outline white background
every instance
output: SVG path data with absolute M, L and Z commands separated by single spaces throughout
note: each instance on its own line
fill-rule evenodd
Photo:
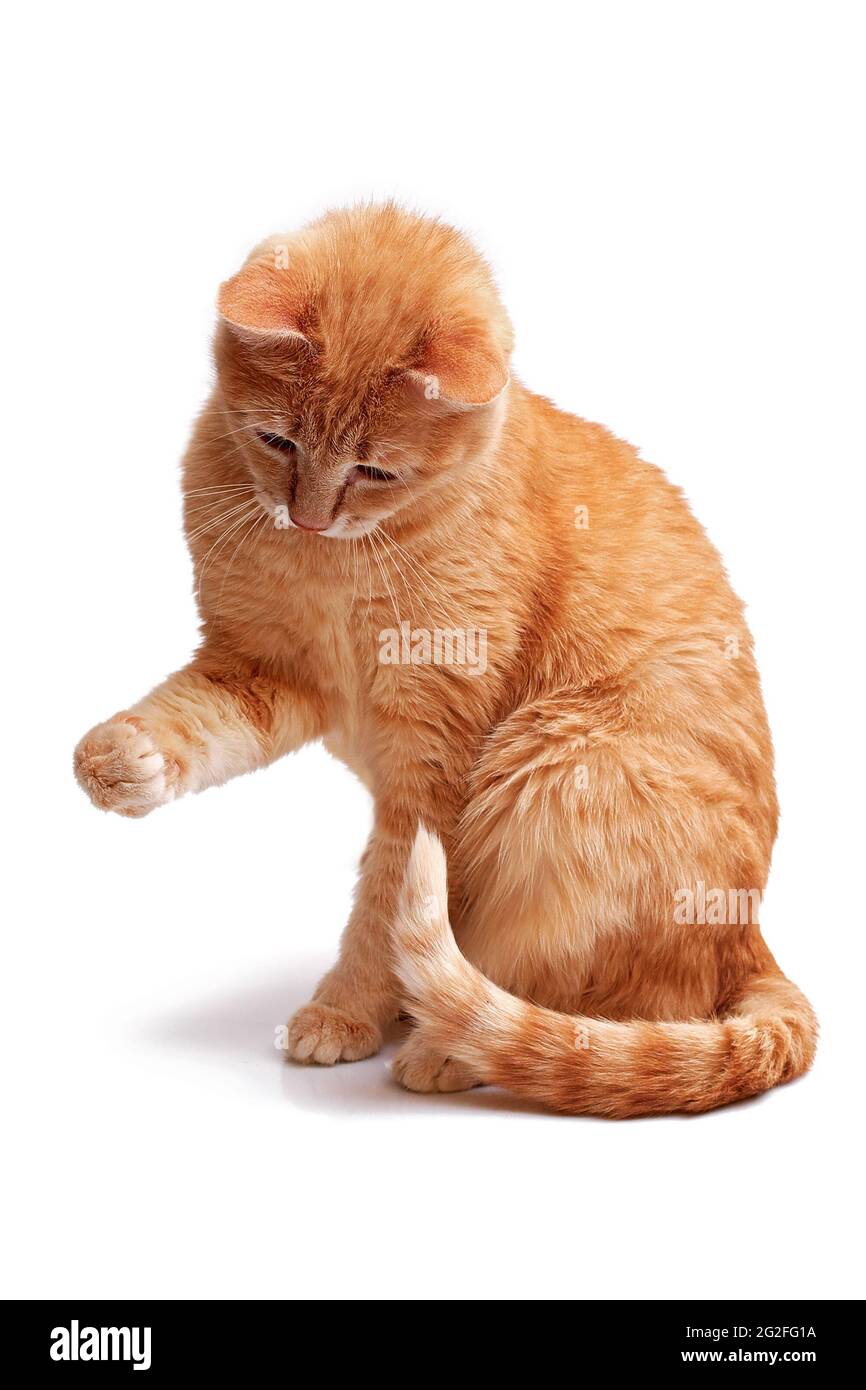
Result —
M 861 1295 L 863 1044 L 862 614 L 857 589 L 863 540 L 863 46 L 857 7 L 838 4 L 384 4 L 20 5 L 4 37 L 3 385 L 4 935 L 2 944 L 4 1293 L 21 1296 L 547 1299 Z M 350 199 L 391 194 L 466 227 L 493 260 L 517 330 L 516 370 L 530 386 L 627 437 L 683 485 L 748 601 L 776 743 L 783 817 L 763 922 L 772 950 L 817 1006 L 824 1034 L 813 1074 L 760 1100 L 701 1117 L 618 1122 L 550 1117 L 489 1091 L 419 1098 L 396 1087 L 383 1056 L 331 1071 L 283 1065 L 272 1036 L 334 956 L 370 814 L 365 794 L 320 748 L 136 823 L 97 814 L 72 782 L 71 751 L 79 735 L 186 661 L 197 622 L 181 528 L 177 466 L 192 417 L 207 392 L 214 292 L 255 241 Z

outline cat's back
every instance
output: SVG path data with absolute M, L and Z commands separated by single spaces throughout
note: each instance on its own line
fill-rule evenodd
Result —
M 522 525 L 543 617 L 543 641 L 533 644 L 532 686 L 571 684 L 619 690 L 633 716 L 657 727 L 679 724 L 698 738 L 739 742 L 746 724 L 756 740 L 755 754 L 768 768 L 772 758 L 752 641 L 741 602 L 734 592 L 717 551 L 681 492 L 658 467 L 642 459 L 637 450 L 604 427 L 558 410 L 551 402 L 519 388 L 510 418 L 512 456 L 526 458 Z
M 637 449 L 602 425 L 568 413 L 521 387 L 510 420 L 519 453 L 529 460 L 523 505 L 527 513 L 526 532 L 545 537 L 544 549 L 572 576 L 575 588 L 601 622 L 604 610 L 621 621 L 682 625 L 721 619 L 742 619 L 742 605 L 732 589 L 720 557 L 682 491 L 658 466 L 643 459 Z

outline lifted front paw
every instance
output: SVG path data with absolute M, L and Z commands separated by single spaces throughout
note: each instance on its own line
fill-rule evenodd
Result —
M 170 776 L 171 769 L 141 720 L 134 716 L 120 715 L 90 731 L 77 746 L 74 757 L 74 771 L 79 784 L 97 807 L 131 817 L 140 817 L 174 798 L 174 790 Z
M 382 1032 L 375 1023 L 354 1017 L 339 1009 L 313 1001 L 296 1012 L 289 1023 L 286 1053 L 288 1058 L 300 1062 L 332 1065 L 341 1061 L 357 1061 L 372 1055 L 382 1046 Z

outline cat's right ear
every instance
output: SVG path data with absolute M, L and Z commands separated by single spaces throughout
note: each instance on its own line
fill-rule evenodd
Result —
M 222 284 L 218 293 L 217 308 L 222 319 L 236 335 L 248 341 L 257 342 L 276 339 L 293 340 L 312 346 L 304 331 L 306 315 L 301 286 L 289 270 L 280 268 L 271 261 L 260 260 L 247 263 L 236 275 Z

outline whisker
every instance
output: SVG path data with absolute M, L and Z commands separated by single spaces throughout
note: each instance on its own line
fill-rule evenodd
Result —
M 213 485 L 205 487 L 190 489 L 184 489 L 184 497 L 205 493 L 224 492 L 241 490 L 250 487 L 250 483 L 237 484 Z
M 202 523 L 196 525 L 194 530 L 186 536 L 189 543 L 208 530 L 232 517 L 249 506 L 251 499 L 245 499 L 225 511 L 209 518 Z
M 251 481 L 241 485 L 224 488 L 190 490 L 185 492 L 182 499 L 184 511 L 194 511 L 206 507 L 230 503 L 238 500 L 245 494 L 253 495 L 254 489 Z
M 388 578 L 384 563 L 380 562 L 374 547 L 373 552 L 380 569 L 380 572 L 390 598 L 394 613 L 396 628 L 400 629 L 400 616 L 396 596 Z M 372 542 L 376 534 L 375 530 L 369 533 Z
M 242 499 L 244 495 L 253 495 L 253 489 L 245 489 L 241 495 L 236 493 L 219 495 L 197 499 L 191 504 L 187 504 L 184 509 L 185 513 L 194 514 L 207 510 L 236 503 Z
M 352 593 L 349 605 L 350 612 L 354 611 L 354 606 L 357 581 L 357 560 L 356 537 L 350 537 L 353 572 L 352 573 Z
M 368 581 L 368 597 L 367 606 L 365 614 L 365 622 L 369 622 L 372 603 L 372 572 L 369 561 L 369 554 L 366 545 L 367 535 L 363 532 L 360 538 L 362 545 L 362 553 L 364 557 Z
M 251 442 L 250 438 L 245 438 L 238 446 L 225 452 L 221 452 L 221 461 L 226 461 L 248 448 Z
M 245 541 L 257 529 L 261 522 L 267 519 L 267 514 L 263 511 L 260 516 L 254 517 L 248 529 L 244 531 L 232 555 L 228 566 L 224 574 L 218 598 L 216 615 L 217 619 L 222 611 L 223 597 L 227 580 L 237 557 Z
M 205 575 L 212 556 L 214 552 L 218 553 L 232 535 L 251 518 L 253 512 L 247 512 L 232 523 L 225 531 L 222 536 L 218 537 L 207 553 L 201 566 L 197 591 L 197 598 L 200 607 L 202 600 Z M 253 506 L 254 510 L 259 507 L 259 503 L 254 501 Z
M 447 611 L 453 596 L 449 594 L 437 578 L 423 567 L 399 543 L 393 536 L 387 536 L 378 525 L 375 531 L 386 544 L 394 547 L 410 567 L 416 578 L 422 586 L 422 592 L 437 598 L 448 623 Z
M 394 566 L 405 591 L 410 611 L 410 617 L 414 628 L 415 620 L 414 608 L 412 602 L 412 593 L 406 577 L 395 555 L 389 550 L 383 533 L 376 527 L 371 534 L 376 537 L 382 542 L 385 548 L 387 558 L 390 559 Z
M 237 436 L 241 434 L 245 434 L 254 429 L 256 422 L 251 420 L 220 435 L 207 437 L 207 444 L 214 444 L 224 439 Z

